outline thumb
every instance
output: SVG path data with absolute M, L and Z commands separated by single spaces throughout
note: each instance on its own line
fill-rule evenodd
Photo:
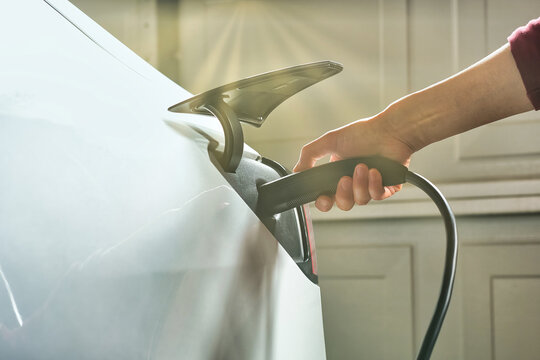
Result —
M 336 136 L 334 132 L 329 132 L 302 147 L 299 160 L 292 171 L 296 172 L 302 171 L 311 168 L 315 165 L 316 161 L 324 157 L 324 156 L 334 152 L 336 147 Z

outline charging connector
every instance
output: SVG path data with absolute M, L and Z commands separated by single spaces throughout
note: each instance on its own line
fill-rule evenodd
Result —
M 448 203 L 442 194 L 433 184 L 423 177 L 410 171 L 403 165 L 383 157 L 362 157 L 338 161 L 315 167 L 305 171 L 288 175 L 282 178 L 263 184 L 259 188 L 259 194 L 257 206 L 257 213 L 261 216 L 270 216 L 313 201 L 319 196 L 325 194 L 334 194 L 339 180 L 342 176 L 352 176 L 355 166 L 361 163 L 365 164 L 370 168 L 376 168 L 382 175 L 383 185 L 387 186 L 401 184 L 407 182 L 416 186 L 426 193 L 437 206 L 444 220 L 446 232 L 446 252 L 442 283 L 436 307 L 417 356 L 417 360 L 429 360 L 442 326 L 450 301 L 456 272 L 458 243 L 455 218 Z

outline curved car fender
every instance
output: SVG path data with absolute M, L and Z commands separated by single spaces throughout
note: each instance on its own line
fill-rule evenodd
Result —
M 0 358 L 161 359 L 180 356 L 191 359 L 227 358 L 252 359 L 325 358 L 319 288 L 309 281 L 208 159 L 206 139 L 180 120 L 174 129 L 161 120 L 168 104 L 191 95 L 137 57 L 66 1 L 21 0 L 0 6 L 0 30 L 3 45 L 12 50 L 0 57 L 0 165 L 3 171 L 0 181 Z

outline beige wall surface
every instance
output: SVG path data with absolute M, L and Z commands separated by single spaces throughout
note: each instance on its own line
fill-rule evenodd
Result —
M 156 0 L 71 0 L 71 2 L 88 15 L 140 56 L 148 62 L 155 66 L 158 65 L 157 29 Z

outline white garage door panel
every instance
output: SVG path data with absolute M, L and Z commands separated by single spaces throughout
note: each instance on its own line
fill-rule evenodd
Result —
M 375 248 L 366 247 L 326 248 L 319 249 L 319 265 L 321 273 L 320 284 L 323 295 L 323 309 L 328 358 L 333 359 L 347 358 L 351 354 L 357 354 L 358 359 L 407 359 L 413 357 L 412 295 L 411 265 L 412 249 L 407 246 Z

